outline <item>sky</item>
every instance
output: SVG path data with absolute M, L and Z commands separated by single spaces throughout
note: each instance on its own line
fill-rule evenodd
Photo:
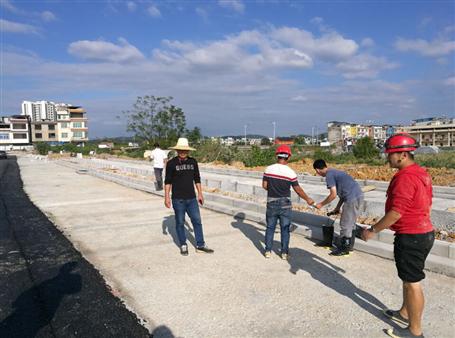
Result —
M 139 95 L 172 96 L 174 104 L 185 111 L 188 128 L 200 127 L 204 135 L 242 135 L 246 128 L 248 133 L 272 136 L 275 121 L 276 135 L 311 134 L 312 129 L 326 131 L 328 120 L 375 124 L 395 123 L 408 124 L 414 119 L 432 116 L 455 116 L 455 1 L 422 1 L 385 0 L 377 1 L 307 1 L 223 0 L 201 1 L 76 1 L 64 0 L 40 1 L 0 0 L 1 49 L 0 54 L 0 115 L 18 114 L 23 100 L 46 100 L 83 106 L 89 116 L 89 137 L 119 136 L 126 135 L 126 123 L 122 112 L 131 108 Z

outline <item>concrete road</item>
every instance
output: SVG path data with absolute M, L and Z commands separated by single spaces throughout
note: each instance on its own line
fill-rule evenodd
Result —
M 196 254 L 192 248 L 188 257 L 181 256 L 176 243 L 172 211 L 164 208 L 162 198 L 130 189 L 86 175 L 77 174 L 73 170 L 51 163 L 22 158 L 19 162 L 25 190 L 36 205 L 46 213 L 80 251 L 102 274 L 115 293 L 153 328 L 160 327 L 169 329 L 156 331 L 156 337 L 384 337 L 383 329 L 393 327 L 392 323 L 383 317 L 380 310 L 385 307 L 399 308 L 401 300 L 401 283 L 397 277 L 393 262 L 358 252 L 347 258 L 330 257 L 324 249 L 314 247 L 312 242 L 297 235 L 291 238 L 290 261 L 282 261 L 276 253 L 267 261 L 262 255 L 264 228 L 252 222 L 203 209 L 202 214 L 207 244 L 216 250 L 214 255 Z M 427 272 L 427 279 L 423 281 L 427 303 L 424 316 L 424 331 L 427 337 L 453 337 L 455 318 L 455 301 L 454 278 Z M 187 226 L 190 242 L 194 242 L 191 226 Z M 275 248 L 279 247 L 277 234 Z
M 149 337 L 151 333 L 139 323 L 138 318 L 124 306 L 120 299 L 114 296 L 97 270 L 76 251 L 71 243 L 47 218 L 41 211 L 32 204 L 23 190 L 18 167 L 14 157 L 0 161 L 0 337 L 115 337 Z

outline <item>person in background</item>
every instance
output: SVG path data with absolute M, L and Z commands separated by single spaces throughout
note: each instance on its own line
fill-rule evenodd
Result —
M 154 149 L 151 153 L 150 159 L 154 161 L 153 162 L 154 173 L 156 182 L 156 190 L 158 191 L 163 190 L 163 170 L 167 162 L 167 153 L 163 150 L 161 149 L 159 144 L 155 142 L 154 147 Z
M 413 152 L 419 146 L 416 140 L 408 134 L 400 133 L 392 136 L 385 142 L 385 151 L 390 167 L 399 169 L 390 182 L 387 192 L 387 198 L 385 206 L 385 215 L 374 225 L 363 231 L 362 238 L 366 241 L 381 231 L 389 228 L 395 232 L 394 249 L 394 256 L 399 278 L 402 280 L 403 294 L 402 307 L 398 310 L 384 309 L 384 315 L 407 328 L 387 329 L 387 334 L 392 337 L 424 337 L 422 331 L 421 324 L 424 307 L 424 296 L 420 281 L 425 278 L 424 268 L 426 259 L 434 243 L 435 235 L 432 223 L 430 218 L 432 202 L 432 180 L 427 171 L 415 163 Z

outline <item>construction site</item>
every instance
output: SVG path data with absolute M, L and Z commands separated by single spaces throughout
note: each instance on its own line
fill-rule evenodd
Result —
M 316 211 L 305 206 L 297 195 L 292 195 L 293 206 L 290 260 L 279 260 L 278 251 L 274 252 L 271 260 L 266 261 L 262 255 L 265 226 L 265 191 L 261 188 L 262 172 L 208 164 L 200 165 L 202 184 L 205 191 L 205 203 L 201 210 L 207 242 L 216 250 L 214 256 L 204 256 L 191 250 L 188 258 L 179 255 L 173 212 L 163 206 L 163 192 L 155 190 L 153 170 L 148 162 L 112 158 L 108 159 L 20 155 L 17 160 L 25 193 L 82 256 L 101 275 L 107 286 L 108 294 L 123 303 L 127 323 L 137 322 L 138 328 L 127 326 L 130 333 L 114 325 L 103 329 L 89 314 L 83 316 L 87 327 L 93 326 L 93 331 L 106 330 L 116 336 L 142 336 L 141 326 L 153 337 L 262 337 L 291 336 L 332 337 L 335 331 L 339 337 L 383 337 L 383 329 L 396 325 L 381 314 L 382 308 L 399 306 L 401 287 L 393 261 L 393 232 L 384 231 L 368 242 L 355 241 L 355 254 L 347 258 L 330 257 L 325 249 L 315 247 L 314 242 L 322 237 L 321 226 L 334 223 L 338 232 L 338 218 L 325 216 L 326 210 Z M 427 298 L 424 330 L 431 337 L 451 337 L 454 311 L 455 244 L 452 235 L 455 228 L 455 187 L 434 186 L 432 219 L 441 239 L 436 241 L 426 263 L 427 278 L 423 281 Z M 365 195 L 365 202 L 358 223 L 370 224 L 383 215 L 387 181 L 359 180 Z M 328 193 L 323 178 L 310 175 L 307 171 L 299 171 L 298 181 L 308 195 L 318 201 Z M 56 318 L 48 325 L 61 336 L 69 332 L 74 318 Z M 192 226 L 186 224 L 190 244 L 195 245 Z M 12 215 L 12 207 L 7 202 L 7 208 Z M 42 270 L 33 270 L 32 262 L 32 275 Z M 72 315 L 79 318 L 76 310 Z

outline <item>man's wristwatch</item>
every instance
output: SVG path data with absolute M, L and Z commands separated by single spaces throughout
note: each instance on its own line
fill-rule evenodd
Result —
M 374 230 L 374 226 L 370 226 L 368 229 L 368 231 L 375 233 L 377 232 Z

